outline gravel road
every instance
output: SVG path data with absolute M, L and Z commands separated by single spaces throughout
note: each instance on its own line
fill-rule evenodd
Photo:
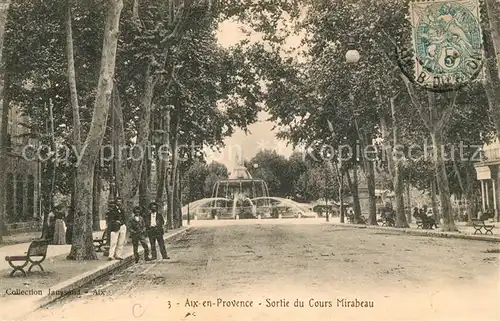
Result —
M 499 246 L 485 242 L 413 236 L 366 229 L 339 228 L 324 224 L 265 224 L 254 222 L 228 226 L 221 222 L 207 226 L 198 226 L 191 229 L 173 244 L 167 244 L 171 260 L 137 264 L 107 277 L 90 287 L 89 295 L 69 297 L 30 315 L 29 320 L 231 320 L 480 320 L 500 320 L 499 263 Z

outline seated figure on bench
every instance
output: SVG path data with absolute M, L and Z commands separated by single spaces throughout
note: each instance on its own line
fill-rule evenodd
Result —
M 415 219 L 417 224 L 417 228 L 421 228 L 424 226 L 422 226 L 423 224 L 418 207 L 415 207 L 412 215 Z
M 483 221 L 486 221 L 491 218 L 494 218 L 494 212 L 492 210 L 488 209 L 483 213 L 482 212 L 479 216 L 479 219 Z
M 395 224 L 395 217 L 394 213 L 392 209 L 389 209 L 389 210 L 383 213 L 382 214 L 382 218 L 385 222 L 387 226 L 394 226 Z
M 436 223 L 433 217 L 429 217 L 429 216 L 425 214 L 423 209 L 418 210 L 418 208 L 414 208 L 414 212 L 413 215 L 417 220 L 421 220 L 423 229 L 431 229 L 434 227 L 438 228 L 437 227 Z
M 348 222 L 352 224 L 354 223 L 354 213 L 352 209 L 347 213 Z

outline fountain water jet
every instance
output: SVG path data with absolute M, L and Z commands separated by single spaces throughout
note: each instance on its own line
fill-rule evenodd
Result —
M 229 179 L 221 180 L 214 184 L 212 191 L 212 197 L 195 201 L 183 207 L 182 211 L 185 216 L 188 210 L 201 217 L 210 218 L 228 218 L 232 219 L 243 218 L 271 217 L 272 211 L 278 212 L 281 210 L 284 216 L 290 214 L 295 217 L 306 216 L 311 216 L 312 209 L 289 199 L 269 196 L 268 186 L 263 179 L 254 179 L 250 174 L 245 167 L 240 164 L 235 169 Z M 276 204 L 271 206 L 271 201 Z M 251 204 L 247 207 L 245 203 Z M 294 209 L 290 213 L 289 209 Z M 237 211 L 240 209 L 241 213 Z

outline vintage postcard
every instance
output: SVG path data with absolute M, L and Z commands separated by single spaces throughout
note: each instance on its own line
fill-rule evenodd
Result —
M 272 0 L 0 0 L 0 321 L 31 320 L 159 321 L 164 320 L 368 320 L 450 320 L 500 321 L 500 4 L 499 0 Z

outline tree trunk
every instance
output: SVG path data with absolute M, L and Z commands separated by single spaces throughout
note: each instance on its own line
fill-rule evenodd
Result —
M 7 184 L 7 170 L 6 166 L 8 157 L 7 136 L 8 134 L 7 129 L 8 125 L 9 103 L 8 99 L 5 94 L 5 90 L 3 90 L 3 99 L 1 104 L 2 108 L 1 121 L 0 146 L 0 186 L 3 186 L 0 189 L 0 244 L 3 240 L 2 236 L 7 235 L 7 230 L 5 221 L 6 219 L 6 188 L 4 188 Z M 0 87 L 2 86 L 0 83 Z
M 179 135 L 178 135 L 180 124 L 180 116 L 177 110 L 174 120 L 173 132 L 171 134 L 171 145 L 170 143 L 172 154 L 172 163 L 170 175 L 170 184 L 168 194 L 169 199 L 168 202 L 169 208 L 169 212 L 167 218 L 167 222 L 169 222 L 169 227 L 170 229 L 174 228 L 175 213 L 177 205 L 175 201 L 176 189 L 176 174 L 178 162 L 178 143 Z
M 148 208 L 147 207 L 149 203 L 149 188 L 148 184 L 149 178 L 149 174 L 148 167 L 149 159 L 146 157 L 143 162 L 142 167 L 142 171 L 139 186 L 139 203 L 141 207 L 146 208 Z
M 340 223 L 344 223 L 345 219 L 345 213 L 343 203 L 344 203 L 343 198 L 344 173 L 340 168 L 339 170 L 339 165 L 336 161 L 334 166 L 330 160 L 328 160 L 327 163 L 331 172 L 333 172 L 332 167 L 334 167 L 339 185 L 339 192 L 340 212 Z
M 54 209 L 54 199 L 55 191 L 56 175 L 58 164 L 58 160 L 54 154 L 53 158 L 49 159 L 51 172 L 50 173 L 50 190 L 48 202 L 49 208 L 49 212 L 52 212 Z M 50 132 L 51 146 L 52 150 L 57 150 L 55 139 L 54 117 L 53 110 L 53 103 L 51 98 L 49 98 L 49 110 Z
M 401 173 L 401 162 L 396 160 L 394 167 L 394 180 L 393 178 L 394 185 L 396 214 L 396 218 L 395 227 L 400 228 L 408 228 L 409 226 L 406 217 L 404 201 L 404 196 L 403 198 L 404 190 L 404 185 Z
M 375 179 L 374 162 L 368 160 L 364 161 L 365 165 L 365 170 L 366 174 L 368 191 L 369 197 L 369 212 L 368 225 L 378 225 L 377 221 L 376 212 L 376 204 L 375 183 Z
M 465 189 L 464 194 L 466 202 L 468 224 L 472 226 L 472 219 L 475 218 L 475 204 L 476 200 L 475 193 L 475 176 L 473 172 L 475 169 L 471 166 L 466 167 L 465 180 Z
M 400 228 L 409 228 L 406 218 L 403 193 L 404 195 L 404 187 L 403 178 L 401 174 L 401 159 L 397 155 L 395 147 L 399 144 L 399 130 L 396 115 L 395 100 L 399 94 L 397 94 L 390 98 L 390 105 L 392 124 L 392 139 L 390 136 L 384 111 L 382 109 L 379 111 L 380 125 L 384 143 L 391 141 L 393 143 L 385 147 L 385 155 L 387 155 L 387 161 L 389 169 L 389 173 L 391 178 L 393 190 L 395 194 L 395 202 L 396 218 L 395 227 Z M 380 95 L 379 96 L 380 107 L 385 106 Z
M 406 214 L 407 214 L 407 223 L 411 223 L 412 221 L 412 211 L 410 193 L 410 189 L 411 185 L 410 183 L 410 179 L 408 179 L 408 183 L 406 185 L 406 196 L 408 204 L 408 210 Z
M 139 23 L 140 22 L 139 17 L 139 2 L 138 0 L 134 0 L 133 2 L 132 17 L 133 21 L 137 23 Z
M 72 244 L 72 238 L 73 232 L 74 220 L 76 209 L 76 193 L 78 186 L 77 182 L 77 178 L 76 167 L 75 167 L 73 168 L 72 169 L 71 184 L 72 190 L 71 189 L 70 203 L 70 207 L 68 215 L 66 222 L 67 227 L 66 236 L 66 240 L 67 244 Z
M 344 176 L 342 172 L 340 174 L 340 183 L 339 192 L 340 210 L 340 222 L 343 223 L 345 222 L 345 211 L 344 207 L 343 188 L 343 184 Z
M 0 214 L 0 243 L 3 243 L 3 237 L 7 232 L 5 223 L 6 215 L 6 196 L 5 189 L 7 178 L 7 170 L 5 167 L 7 163 L 7 134 L 9 105 L 6 93 L 7 91 L 7 84 L 5 62 L 3 58 L 3 47 L 5 35 L 5 28 L 8 16 L 8 11 L 11 0 L 1 0 L 0 3 L 0 101 L 1 99 L 0 106 L 2 105 L 0 135 Z
M 101 189 L 101 168 L 100 163 L 98 160 L 95 165 L 94 171 L 93 194 L 93 205 L 92 212 L 93 222 L 93 226 L 92 231 L 101 231 L 100 224 L 100 211 Z
M 428 108 L 429 112 L 427 115 L 423 106 L 420 102 L 413 85 L 402 72 L 401 77 L 405 84 L 413 105 L 417 110 L 429 132 L 433 143 L 435 175 L 436 175 L 440 196 L 442 215 L 444 223 L 442 227 L 444 231 L 457 231 L 453 217 L 450 195 L 449 184 L 442 152 L 443 142 L 443 133 L 445 125 L 448 123 L 452 115 L 457 95 L 456 91 L 454 96 L 449 106 L 444 106 L 438 118 L 439 106 L 436 105 L 434 93 L 428 91 Z
M 402 165 L 400 157 L 394 157 L 397 155 L 395 149 L 399 143 L 399 129 L 396 114 L 395 102 L 397 95 L 390 98 L 391 115 L 392 119 L 393 135 L 393 144 L 394 148 L 392 149 L 391 156 L 393 159 L 393 183 L 395 196 L 396 206 L 396 218 L 395 227 L 400 228 L 407 228 L 409 227 L 408 223 L 406 219 L 404 201 L 404 185 L 403 178 L 401 172 L 401 167 Z
M 484 38 L 483 36 L 484 41 L 485 69 L 485 76 L 486 80 L 484 83 L 485 90 L 488 101 L 490 112 L 494 123 L 498 138 L 500 139 L 500 78 L 499 71 L 500 73 L 497 57 L 497 55 L 494 44 L 493 34 L 490 28 L 483 28 Z M 491 2 L 491 0 L 487 0 L 486 3 Z M 496 50 L 500 50 L 497 46 Z
M 497 0 L 486 0 L 485 5 L 488 17 L 489 24 L 492 41 L 496 55 L 496 62 L 499 67 L 500 65 L 500 9 L 500 5 Z
M 73 124 L 72 128 L 73 134 L 73 141 L 74 147 L 78 153 L 81 151 L 81 128 L 77 90 L 76 83 L 76 76 L 74 62 L 74 53 L 72 31 L 72 18 L 71 9 L 72 1 L 68 0 L 67 5 L 66 20 L 65 24 L 68 68 L 67 73 L 70 92 L 70 98 L 72 110 Z M 75 211 L 76 201 L 77 180 L 76 177 L 76 165 L 72 169 L 72 178 L 71 203 L 67 220 L 67 242 L 71 242 Z
M 176 174 L 176 189 L 177 193 L 176 198 L 176 216 L 177 218 L 176 223 L 176 228 L 178 228 L 182 227 L 182 189 L 180 177 L 180 171 L 181 170 L 177 169 Z
M 437 198 L 437 190 L 436 181 L 437 179 L 434 175 L 433 178 L 430 183 L 431 191 L 431 205 L 433 212 L 433 217 L 437 222 L 437 218 L 436 216 L 439 211 L 439 208 Z
M 144 155 L 135 155 L 134 159 L 123 162 L 117 170 L 120 171 L 118 183 L 122 198 L 124 199 L 129 210 L 132 204 L 127 200 L 132 200 L 137 193 L 143 177 L 144 166 L 147 162 L 147 150 L 150 134 L 151 108 L 156 82 L 151 71 L 151 62 L 149 62 L 145 69 L 144 80 L 144 91 L 140 107 L 138 131 L 136 143 L 137 149 L 143 151 Z M 123 119 L 123 114 L 118 89 L 115 91 L 113 107 L 114 105 L 115 118 L 120 129 L 119 141 L 121 146 L 125 145 L 125 137 Z
M 443 219 L 442 230 L 445 231 L 458 231 L 455 225 L 453 215 L 451 202 L 450 197 L 451 197 L 449 188 L 449 184 L 445 164 L 443 158 L 442 151 L 441 147 L 443 146 L 442 135 L 441 131 L 431 133 L 431 137 L 433 145 L 434 157 L 435 158 L 434 163 L 439 194 L 441 206 L 441 215 Z
M 363 156 L 362 164 L 366 175 L 367 185 L 369 200 L 369 214 L 368 223 L 371 225 L 377 225 L 376 210 L 375 180 L 374 166 L 373 161 L 367 159 Z M 367 142 L 371 142 L 371 137 L 367 137 L 360 129 L 358 125 L 357 118 L 354 119 L 359 139 L 360 145 L 361 150 L 366 150 Z
M 41 204 L 43 216 L 42 234 L 41 238 L 46 238 L 48 230 L 48 218 L 52 208 L 51 203 L 51 199 L 53 199 L 51 196 L 51 180 L 53 169 L 53 164 L 50 160 L 43 163 L 41 167 L 42 171 L 41 180 L 42 178 L 41 187 Z
M 167 167 L 166 160 L 161 158 L 158 162 L 159 166 L 159 169 L 157 175 L 157 180 L 156 201 L 157 205 L 158 203 L 158 208 L 160 212 L 163 216 L 167 216 L 164 210 L 165 204 L 165 182 L 167 174 Z
M 42 179 L 42 203 L 43 213 L 42 238 L 46 238 L 48 230 L 48 219 L 49 215 L 54 209 L 54 196 L 55 190 L 56 168 L 57 166 L 55 158 L 50 157 L 42 166 L 43 170 Z M 46 122 L 46 127 L 47 133 L 50 138 L 50 145 L 52 150 L 56 149 L 55 137 L 54 132 L 54 121 L 52 100 L 49 97 L 49 113 L 48 126 Z
M 354 166 L 353 170 L 353 174 L 352 181 L 348 171 L 346 171 L 346 175 L 353 199 L 353 209 L 354 211 L 355 223 L 360 223 L 362 222 L 361 215 L 361 210 L 359 197 L 358 188 L 358 181 L 357 166 Z
M 75 70 L 74 61 L 73 43 L 72 30 L 72 21 L 71 7 L 72 1 L 68 0 L 67 4 L 66 23 L 66 35 L 67 53 L 68 69 L 67 73 L 70 92 L 70 98 L 72 110 L 73 122 L 73 142 L 77 151 L 80 152 L 81 148 L 81 125 L 80 120 L 78 98 L 77 91 Z
M 164 217 L 168 217 L 168 205 L 167 207 L 167 211 L 164 210 L 165 206 L 165 197 L 168 201 L 168 195 L 167 198 L 165 194 L 168 184 L 168 173 L 167 169 L 168 161 L 168 156 L 165 152 L 165 154 L 159 154 L 159 161 L 160 165 L 159 168 L 157 189 L 156 202 L 158 203 L 158 207 L 161 211 L 161 213 Z M 169 143 L 170 139 L 170 107 L 165 112 L 162 125 L 163 125 L 162 129 L 164 132 L 162 144 Z
M 101 146 L 105 132 L 113 85 L 118 37 L 120 16 L 123 5 L 122 0 L 108 0 L 108 6 L 104 31 L 101 63 L 91 126 L 84 144 L 83 144 L 80 164 L 78 164 L 77 173 L 78 188 L 76 198 L 76 210 L 73 231 L 73 237 L 71 250 L 68 259 L 75 260 L 93 260 L 97 259 L 93 244 L 92 229 L 92 209 L 93 171 Z

